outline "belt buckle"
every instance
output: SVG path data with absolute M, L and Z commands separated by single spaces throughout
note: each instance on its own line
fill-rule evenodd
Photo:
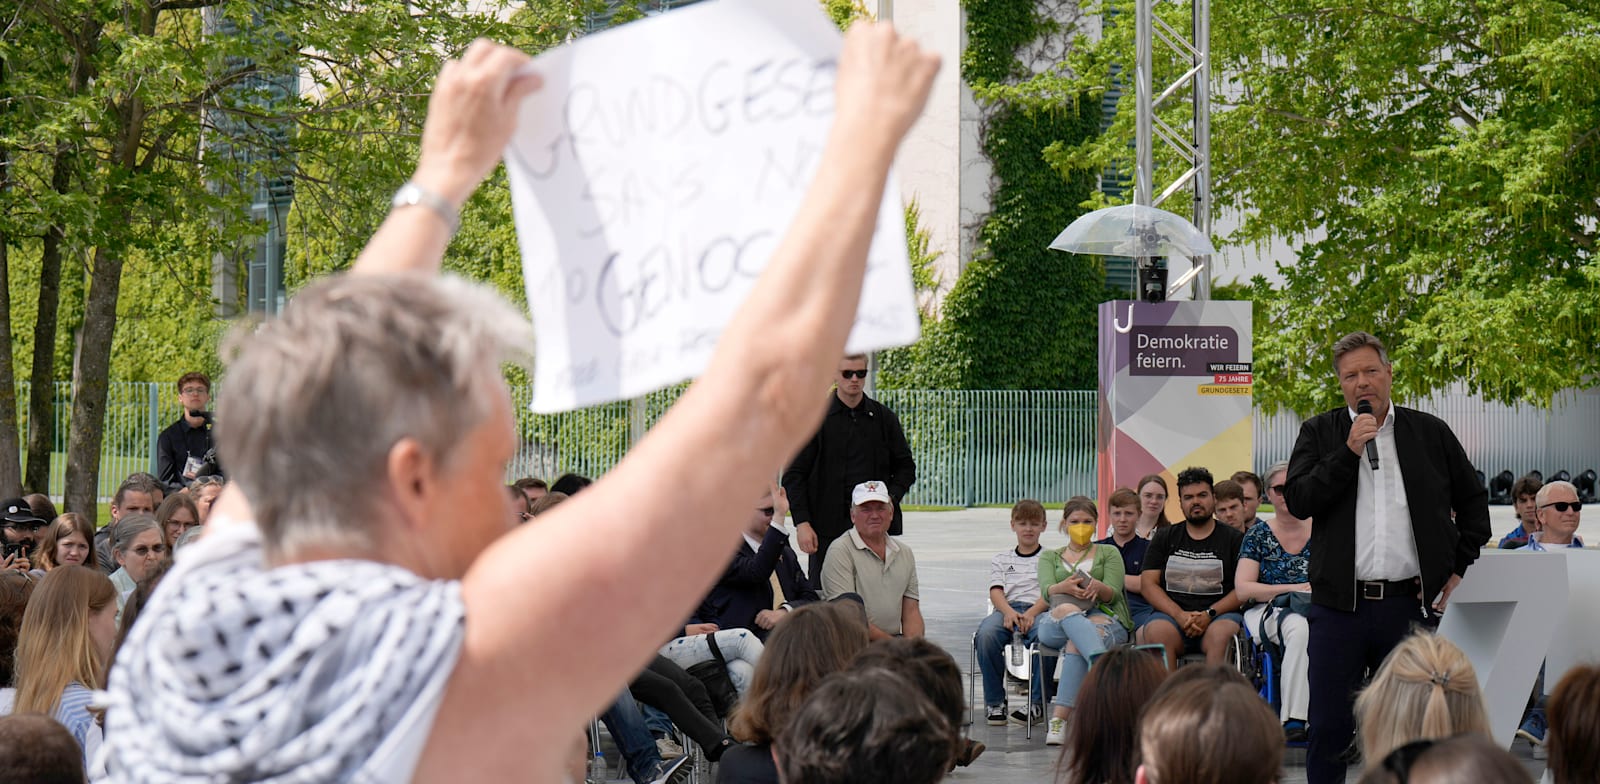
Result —
M 1367 581 L 1362 583 L 1362 598 L 1375 601 L 1384 599 L 1385 586 L 1382 582 L 1376 581 Z

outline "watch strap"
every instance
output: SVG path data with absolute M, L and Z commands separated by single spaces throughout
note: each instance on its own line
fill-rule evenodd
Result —
M 460 222 L 457 208 L 440 194 L 412 181 L 407 181 L 395 194 L 391 203 L 392 209 L 414 206 L 424 207 L 432 211 L 443 221 L 452 234 L 459 230 Z

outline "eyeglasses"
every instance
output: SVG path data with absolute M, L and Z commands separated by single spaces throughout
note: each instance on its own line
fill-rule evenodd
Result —
M 1558 512 L 1566 512 L 1570 509 L 1572 511 L 1581 511 L 1583 504 L 1579 502 L 1558 501 L 1543 505 L 1539 509 L 1548 508 L 1553 508 Z
M 180 527 L 185 530 L 200 525 L 199 521 L 187 520 L 171 519 L 167 521 L 167 525 Z
M 865 379 L 868 372 L 865 368 L 860 370 L 841 370 L 840 373 L 842 377 L 848 379 L 852 378 L 859 379 Z
M 19 531 L 32 532 L 37 532 L 47 524 L 42 522 L 22 523 L 8 521 L 4 523 L 2 527 Z
M 195 396 L 209 393 L 209 390 L 202 386 L 190 386 L 182 389 L 180 394 L 188 396 Z
M 770 517 L 775 515 L 775 507 L 765 507 L 758 510 L 765 516 Z
M 153 554 L 159 556 L 165 554 L 167 550 L 166 546 L 162 544 L 139 546 L 131 549 L 133 554 L 139 557 L 147 557 Z
M 191 483 L 191 487 L 202 487 L 214 485 L 221 486 L 225 483 L 222 477 L 214 475 L 208 475 L 206 476 L 198 477 Z
M 1286 484 L 1278 484 L 1270 487 L 1271 492 L 1279 495 L 1283 495 L 1286 490 Z

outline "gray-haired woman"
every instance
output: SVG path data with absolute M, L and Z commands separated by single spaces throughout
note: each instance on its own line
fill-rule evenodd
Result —
M 117 589 L 118 622 L 127 599 L 140 581 L 144 580 L 149 570 L 167 557 L 168 551 L 161 528 L 155 517 L 143 514 L 124 516 L 115 526 L 112 546 L 113 556 L 119 568 L 109 577 Z

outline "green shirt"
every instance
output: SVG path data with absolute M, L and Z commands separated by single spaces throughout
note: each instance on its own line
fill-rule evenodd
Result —
M 1125 576 L 1121 553 L 1114 545 L 1096 544 L 1093 549 L 1094 561 L 1089 570 L 1090 577 L 1111 587 L 1114 595 L 1111 601 L 1098 605 L 1097 609 L 1116 620 L 1125 628 L 1131 631 L 1133 626 L 1123 585 Z M 1053 550 L 1045 550 L 1039 558 L 1038 575 L 1041 595 L 1048 598 L 1051 587 L 1070 576 L 1074 571 L 1064 559 L 1065 547 Z

